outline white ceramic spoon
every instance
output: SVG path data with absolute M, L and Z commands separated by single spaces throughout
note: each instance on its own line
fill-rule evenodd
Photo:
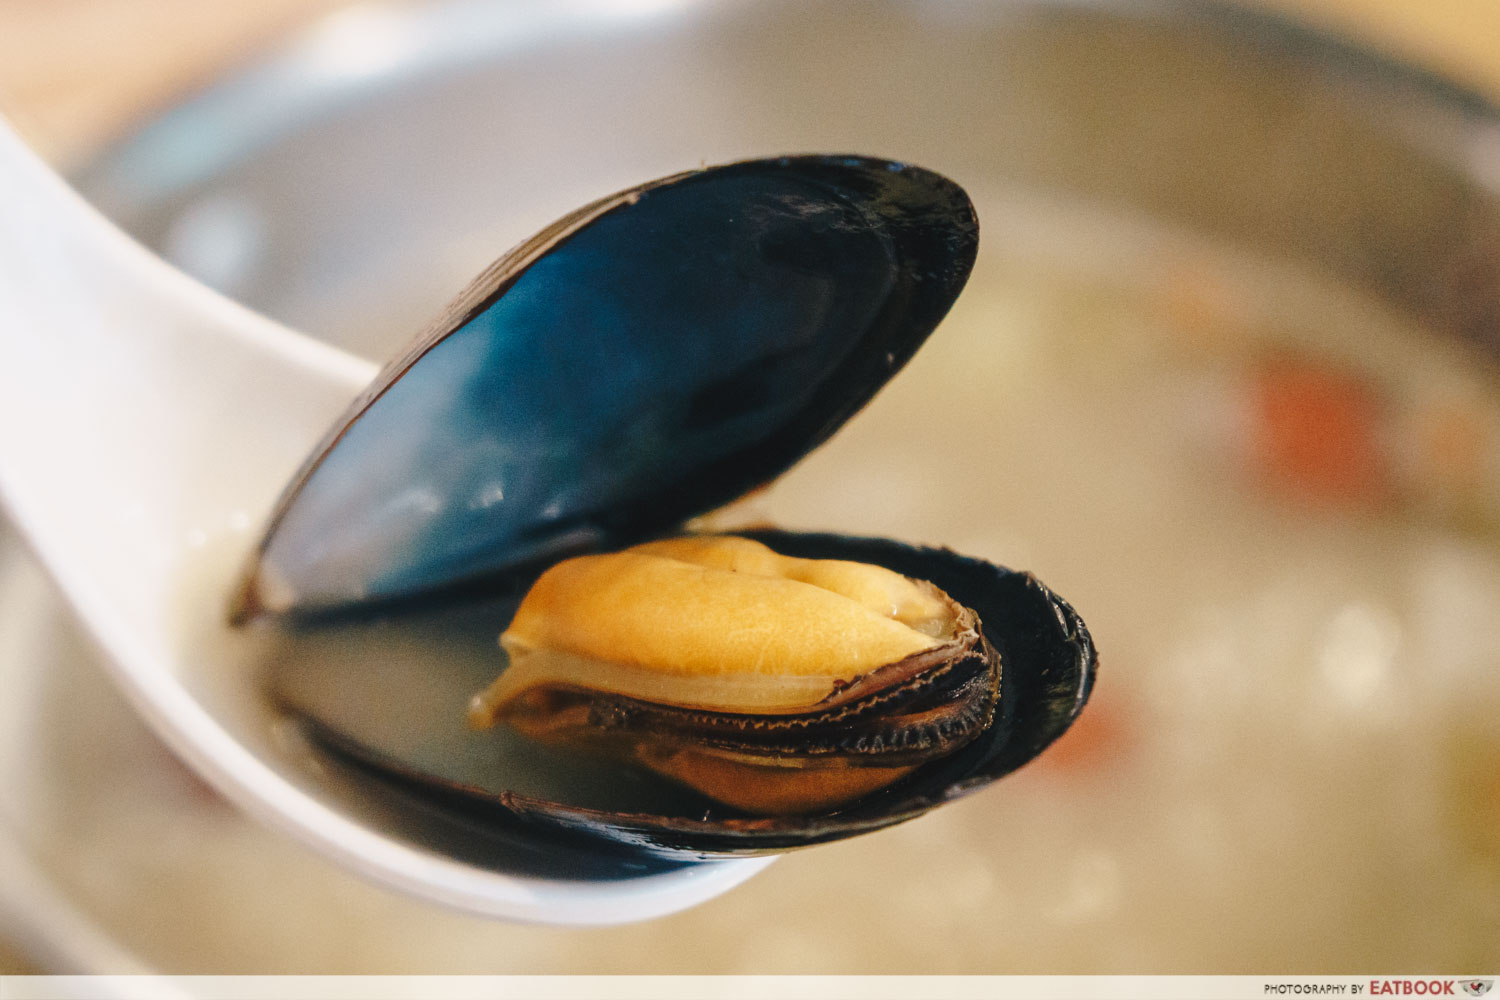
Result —
M 242 808 L 358 872 L 406 891 L 467 910 L 519 920 L 582 924 L 615 923 L 665 914 L 710 898 L 745 880 L 769 862 L 759 859 L 665 869 L 635 869 L 549 844 L 521 843 L 435 826 L 420 814 L 399 814 L 356 775 L 307 767 L 295 744 L 278 743 L 257 690 L 244 673 L 212 662 L 185 611 L 228 592 L 233 563 L 203 575 L 201 552 L 232 540 L 246 549 L 282 485 L 321 433 L 377 371 L 375 365 L 294 333 L 198 285 L 115 230 L 0 123 L 0 500 L 111 662 L 114 680 L 171 748 Z M 192 587 L 212 589 L 194 603 Z

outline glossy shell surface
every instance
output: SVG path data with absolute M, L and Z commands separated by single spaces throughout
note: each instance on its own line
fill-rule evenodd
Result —
M 977 245 L 977 223 L 967 196 L 956 184 L 921 168 L 859 157 L 793 157 L 740 163 L 666 178 L 588 205 L 518 247 L 483 274 L 352 407 L 319 446 L 283 496 L 242 590 L 237 612 L 316 612 L 443 589 L 574 551 L 646 538 L 774 478 L 837 429 L 906 362 L 949 308 L 970 273 Z

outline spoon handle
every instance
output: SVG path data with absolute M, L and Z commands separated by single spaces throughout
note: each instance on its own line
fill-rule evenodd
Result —
M 159 635 L 180 562 L 214 533 L 242 529 L 268 507 L 279 483 L 326 423 L 373 375 L 376 366 L 286 329 L 200 286 L 114 228 L 31 152 L 4 120 L 0 119 L 0 437 L 0 502 L 91 626 L 110 619 L 112 634 Z
M 479 838 L 458 858 L 438 850 L 455 828 L 410 814 L 392 821 L 386 799 L 356 780 L 308 767 L 300 751 L 275 744 L 255 675 L 193 641 L 223 623 L 232 577 L 278 491 L 331 422 L 374 377 L 378 367 L 284 329 L 198 286 L 112 228 L 42 164 L 0 120 L 0 503 L 25 535 L 105 657 L 101 661 L 137 711 L 177 754 L 244 810 L 356 872 L 422 897 L 496 916 L 561 923 L 611 923 L 669 912 L 720 893 L 763 868 L 764 862 L 702 866 L 598 880 L 546 875 L 563 869 L 549 842 L 507 846 L 508 835 Z M 529 860 L 538 851 L 548 855 L 548 868 Z

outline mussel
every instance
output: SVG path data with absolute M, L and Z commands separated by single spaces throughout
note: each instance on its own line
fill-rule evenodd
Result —
M 999 658 L 980 632 L 976 615 L 934 586 L 867 563 L 789 558 L 750 538 L 698 536 L 655 541 L 612 554 L 575 557 L 550 568 L 529 591 L 501 640 L 510 663 L 496 682 L 471 702 L 470 721 L 483 728 L 502 718 L 536 738 L 594 745 L 634 759 L 716 800 L 755 814 L 801 813 L 848 804 L 972 740 L 990 722 L 998 694 Z
M 682 809 L 640 809 L 538 796 L 413 764 L 298 697 L 283 698 L 325 743 L 442 802 L 675 858 L 771 852 L 841 837 L 906 819 L 1022 765 L 1063 732 L 1081 710 L 1094 680 L 1095 648 L 1079 616 L 1032 577 L 943 550 L 838 535 L 761 531 L 725 538 L 684 535 L 682 524 L 769 481 L 835 431 L 908 360 L 954 302 L 974 263 L 978 225 L 966 194 L 948 179 L 916 167 L 862 156 L 805 156 L 749 161 L 671 176 L 593 203 L 560 220 L 488 268 L 349 409 L 288 485 L 234 598 L 232 621 L 272 616 L 302 629 L 503 593 L 520 599 L 494 657 L 495 682 L 470 706 L 470 721 L 634 762 L 693 790 Z

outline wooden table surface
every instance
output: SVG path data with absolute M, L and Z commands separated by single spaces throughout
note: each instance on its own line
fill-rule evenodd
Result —
M 347 0 L 0 0 L 0 109 L 39 152 L 61 167 L 73 162 L 137 118 L 314 19 L 351 3 Z M 1243 0 L 1352 37 L 1376 48 L 1440 72 L 1500 102 L 1500 0 Z M 0 940 L 0 974 L 26 971 L 24 960 Z

